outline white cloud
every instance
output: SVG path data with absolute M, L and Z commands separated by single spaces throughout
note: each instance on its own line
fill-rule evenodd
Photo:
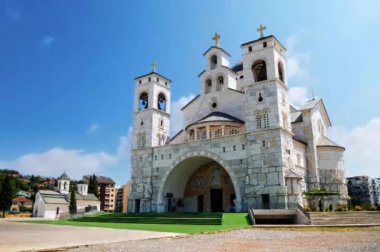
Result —
M 117 151 L 117 156 L 121 159 L 131 154 L 132 139 L 133 135 L 133 127 L 130 126 L 128 129 L 127 135 L 126 135 L 120 137 L 119 145 Z
M 117 157 L 104 152 L 88 153 L 83 150 L 73 149 L 69 150 L 56 147 L 41 153 L 33 153 L 24 155 L 13 161 L 4 162 L 0 162 L 0 167 L 6 167 L 17 170 L 23 174 L 35 174 L 47 176 L 59 176 L 64 170 L 68 173 L 70 177 L 79 178 L 83 175 L 99 172 L 102 167 L 113 164 L 117 161 Z
M 286 42 L 286 45 L 288 49 L 287 52 L 287 77 L 289 80 L 296 79 L 304 81 L 308 81 L 311 79 L 309 74 L 307 70 L 310 60 L 310 51 L 304 52 L 300 52 L 296 51 L 296 46 L 299 40 L 299 34 L 296 34 L 289 37 Z
M 183 96 L 181 97 L 177 100 L 172 103 L 171 112 L 171 131 L 170 133 L 172 137 L 177 133 L 184 127 L 183 122 L 183 115 L 181 109 L 184 106 L 193 99 L 194 99 L 195 95 L 192 94 L 188 96 Z
M 100 128 L 101 127 L 97 124 L 93 124 L 88 128 L 87 133 L 89 134 L 93 134 L 97 133 Z
M 331 138 L 346 148 L 345 156 L 346 170 L 346 176 L 367 175 L 373 177 L 380 177 L 380 157 L 379 153 L 380 147 L 380 117 L 372 119 L 364 125 L 358 126 L 354 128 L 350 129 L 343 127 L 336 126 L 331 129 Z
M 95 152 L 86 152 L 85 150 L 75 149 L 65 149 L 57 147 L 51 149 L 40 153 L 32 153 L 23 155 L 15 160 L 7 161 L 0 161 L 0 168 L 7 168 L 17 170 L 23 174 L 36 174 L 44 176 L 48 176 L 57 177 L 65 171 L 66 171 L 68 175 L 74 179 L 80 179 L 83 175 L 95 173 L 101 173 L 106 174 L 107 168 L 112 166 L 119 165 L 122 163 L 128 166 L 130 161 L 130 145 L 132 133 L 132 127 L 130 127 L 127 134 L 120 137 L 119 144 L 114 153 L 108 153 L 103 151 Z
M 41 46 L 45 48 L 50 48 L 55 41 L 55 38 L 49 35 L 48 35 L 44 37 L 43 37 L 40 42 Z
M 309 100 L 307 95 L 308 93 L 308 91 L 306 87 L 299 86 L 297 87 L 291 87 L 288 92 L 289 99 L 289 103 L 294 106 L 300 106 L 304 104 L 305 102 Z

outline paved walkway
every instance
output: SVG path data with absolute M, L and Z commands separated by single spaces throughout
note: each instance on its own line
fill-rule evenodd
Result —
M 86 245 L 91 245 L 104 243 L 130 241 L 153 238 L 168 237 L 177 236 L 181 234 L 171 233 L 146 231 L 128 230 L 103 228 L 87 227 L 64 226 L 44 224 L 23 223 L 1 220 L 0 223 L 0 251 L 14 251 L 37 250 Z

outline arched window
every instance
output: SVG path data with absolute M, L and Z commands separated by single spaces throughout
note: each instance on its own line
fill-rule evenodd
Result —
M 210 69 L 214 69 L 216 67 L 217 63 L 217 57 L 218 56 L 214 55 L 210 57 Z
M 284 71 L 283 66 L 281 62 L 278 62 L 278 74 L 279 78 L 283 83 L 284 81 Z
M 221 129 L 217 129 L 214 133 L 216 139 L 217 138 L 221 136 Z
M 206 130 L 202 132 L 201 135 L 201 139 L 206 139 L 207 138 L 207 134 Z
M 64 182 L 64 188 L 62 189 L 66 190 L 67 188 L 67 182 Z
M 224 78 L 223 76 L 219 76 L 218 78 L 217 91 L 223 90 Z
M 148 94 L 145 92 L 141 93 L 141 94 L 139 98 L 138 109 L 140 110 L 147 109 L 148 107 Z
M 142 146 L 142 138 L 141 133 L 138 133 L 137 136 L 137 144 L 136 142 L 137 148 L 141 148 Z
M 166 111 L 166 98 L 164 94 L 160 93 L 158 96 L 157 106 L 159 110 Z
M 141 146 L 143 149 L 146 145 L 146 136 L 145 131 L 143 134 L 142 132 L 141 139 Z
M 254 77 L 255 81 L 257 82 L 267 80 L 267 77 L 266 64 L 264 60 L 257 60 L 252 66 L 252 70 Z
M 210 93 L 212 86 L 212 80 L 211 79 L 207 79 L 205 85 L 205 94 Z
M 261 129 L 262 128 L 261 115 L 258 113 L 256 116 L 256 127 L 257 129 Z
M 230 130 L 229 134 L 231 135 L 235 135 L 239 133 L 240 132 L 236 129 L 231 129 L 233 130 Z
M 269 117 L 268 112 L 264 112 L 263 115 L 263 120 L 264 128 L 269 128 Z

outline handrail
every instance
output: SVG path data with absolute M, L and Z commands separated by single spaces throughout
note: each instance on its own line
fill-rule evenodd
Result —
M 297 208 L 310 220 L 310 214 L 299 204 L 297 204 Z
M 248 212 L 249 214 L 250 220 L 251 218 L 252 225 L 255 225 L 256 223 L 256 221 L 254 217 L 253 209 L 254 208 L 250 207 Z

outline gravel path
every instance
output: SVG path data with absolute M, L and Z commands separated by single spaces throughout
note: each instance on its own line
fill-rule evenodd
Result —
M 173 238 L 168 238 L 152 239 L 141 241 L 132 241 L 102 244 L 94 246 L 81 247 L 68 250 L 74 252 L 107 251 L 166 251 L 240 251 L 341 251 L 358 251 L 362 252 L 367 251 L 379 251 L 380 243 L 380 228 L 359 228 L 354 231 L 337 232 L 331 231 L 297 230 L 251 229 L 244 229 L 221 233 L 192 235 Z

